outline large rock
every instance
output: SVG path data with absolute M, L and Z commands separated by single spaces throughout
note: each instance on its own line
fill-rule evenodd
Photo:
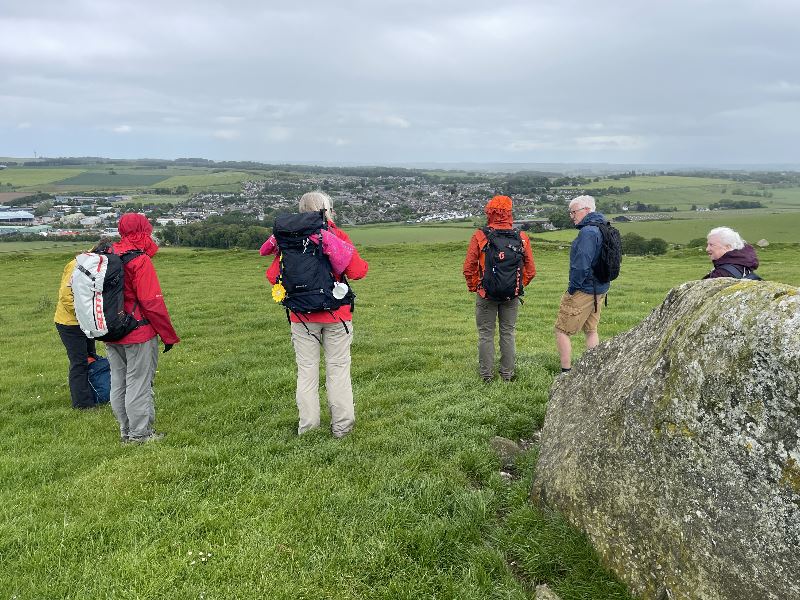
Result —
M 782 284 L 721 278 L 684 284 L 670 292 L 663 304 L 635 328 L 587 352 L 570 373 L 558 378 L 551 391 L 531 498 L 561 511 L 573 524 L 585 531 L 606 564 L 638 595 L 647 599 L 800 599 L 800 296 L 797 289 Z

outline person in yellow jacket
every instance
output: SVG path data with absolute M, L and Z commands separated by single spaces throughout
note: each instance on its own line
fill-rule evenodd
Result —
M 73 409 L 88 409 L 96 406 L 93 394 L 89 384 L 88 372 L 89 360 L 96 357 L 96 347 L 95 340 L 86 337 L 79 325 L 75 314 L 71 280 L 76 263 L 75 258 L 65 266 L 62 276 L 54 318 L 55 325 L 66 351 L 69 362 L 68 378 L 72 404 Z M 96 246 L 92 251 L 98 251 Z

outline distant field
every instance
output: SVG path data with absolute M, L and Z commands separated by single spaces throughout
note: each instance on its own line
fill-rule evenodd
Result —
M 84 172 L 79 175 L 54 182 L 57 185 L 94 186 L 104 189 L 110 188 L 141 187 L 151 186 L 164 180 L 166 174 L 148 174 L 129 172 L 118 172 L 116 175 L 108 172 Z
M 669 188 L 634 191 L 619 197 L 628 203 L 640 202 L 648 204 L 656 204 L 665 208 L 674 206 L 681 210 L 689 210 L 692 205 L 703 206 L 722 200 L 735 200 L 758 201 L 768 208 L 779 208 L 800 209 L 800 188 L 778 189 L 768 190 L 773 193 L 773 198 L 768 198 L 738 195 L 733 195 L 731 186 L 727 186 L 727 193 L 722 194 L 721 187 L 709 186 L 705 187 L 679 188 Z M 736 188 L 746 191 L 758 191 L 758 186 L 751 184 L 737 184 Z
M 220 186 L 228 186 L 232 184 L 238 184 L 245 180 L 259 178 L 255 174 L 238 171 L 223 171 L 221 172 L 208 172 L 189 175 L 180 175 L 171 177 L 161 182 L 160 187 L 166 187 L 173 188 L 181 185 L 185 185 L 190 188 L 212 188 Z
M 28 196 L 30 195 L 30 192 L 23 192 L 19 193 L 15 192 L 0 192 L 0 204 L 3 204 L 7 202 L 10 202 L 16 199 Z
M 607 187 L 612 185 L 618 187 L 628 186 L 632 191 L 661 189 L 709 187 L 711 186 L 720 187 L 729 187 L 740 184 L 732 180 L 696 177 L 668 176 L 639 176 L 630 178 L 622 178 L 618 180 L 608 179 L 602 180 L 595 185 L 602 187 L 601 183 Z
M 8 253 L 34 251 L 44 251 L 63 252 L 72 248 L 79 249 L 90 248 L 92 242 L 81 242 L 65 240 L 58 240 L 43 238 L 41 241 L 25 242 L 0 242 L 0 253 Z
M 381 226 L 353 226 L 344 228 L 355 244 L 367 246 L 408 243 L 465 242 L 465 247 L 475 229 L 471 224 L 445 224 L 441 225 L 403 225 Z
M 0 171 L 0 183 L 4 184 L 9 183 L 16 187 L 26 187 L 51 183 L 83 173 L 87 169 L 81 168 L 18 168 L 12 167 Z
M 657 237 L 662 238 L 671 243 L 684 244 L 692 239 L 704 237 L 711 228 L 719 226 L 729 226 L 736 230 L 748 241 L 754 242 L 764 238 L 771 242 L 780 242 L 795 243 L 800 241 L 800 212 L 769 214 L 762 211 L 711 211 L 713 212 L 690 213 L 693 217 L 689 219 L 678 219 L 667 221 L 656 221 L 621 223 L 614 223 L 622 233 L 634 232 L 647 238 Z M 576 235 L 576 231 L 571 229 L 532 235 L 543 239 L 571 241 Z
M 761 192 L 763 185 L 755 183 L 744 183 L 726 179 L 672 176 L 655 177 L 644 176 L 617 180 L 605 179 L 582 187 L 629 187 L 631 192 L 618 196 L 607 196 L 602 199 L 615 199 L 629 203 L 641 202 L 648 204 L 656 204 L 664 208 L 675 207 L 681 210 L 689 210 L 692 205 L 707 206 L 722 199 L 731 200 L 745 200 L 760 201 L 769 209 L 800 209 L 800 188 L 766 188 L 774 196 L 770 198 L 736 195 L 731 192 L 738 189 L 747 192 Z

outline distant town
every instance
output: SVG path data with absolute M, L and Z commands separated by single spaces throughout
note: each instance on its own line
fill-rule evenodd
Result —
M 533 172 L 501 173 L 430 171 L 380 167 L 334 168 L 287 165 L 274 166 L 255 163 L 215 163 L 201 159 L 180 159 L 176 161 L 114 161 L 103 159 L 45 159 L 40 161 L 0 165 L 0 239 L 25 237 L 114 236 L 119 215 L 131 211 L 143 212 L 170 240 L 189 239 L 202 222 L 268 228 L 277 214 L 294 211 L 301 193 L 319 188 L 332 196 L 338 222 L 346 226 L 379 223 L 420 224 L 459 221 L 481 221 L 486 201 L 497 193 L 513 196 L 516 225 L 523 230 L 543 231 L 573 226 L 565 211 L 570 199 L 585 192 L 597 196 L 599 209 L 619 221 L 669 219 L 677 207 L 629 200 L 631 189 L 625 182 L 643 177 L 693 176 L 721 182 L 710 187 L 719 191 L 714 204 L 706 201 L 690 206 L 690 211 L 762 207 L 760 199 L 771 198 L 773 187 L 798 184 L 798 173 L 638 173 L 634 171 L 591 176 Z M 48 170 L 62 179 L 48 182 Z M 755 196 L 759 199 L 734 199 L 730 196 Z M 732 178 L 744 187 L 729 187 Z M 43 180 L 43 185 L 18 182 Z M 250 232 L 254 240 L 264 232 Z M 78 187 L 82 189 L 71 193 L 65 190 Z

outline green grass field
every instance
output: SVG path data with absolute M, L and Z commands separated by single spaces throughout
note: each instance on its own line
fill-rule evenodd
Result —
M 58 186 L 81 186 L 96 187 L 102 189 L 137 187 L 151 187 L 155 186 L 162 187 L 161 184 L 166 177 L 165 173 L 148 174 L 133 172 L 117 172 L 113 173 L 106 171 L 97 171 L 93 172 L 84 172 L 78 175 L 52 183 Z
M 41 186 L 79 175 L 86 170 L 83 168 L 51 168 L 47 167 L 37 168 L 31 168 L 11 167 L 0 171 L 0 183 L 4 184 L 9 183 L 18 188 L 25 188 L 35 186 Z
M 675 207 L 679 210 L 689 210 L 692 205 L 703 206 L 722 200 L 759 200 L 768 210 L 800 210 L 800 188 L 767 188 L 774 195 L 769 198 L 734 195 L 733 191 L 738 189 L 744 192 L 763 192 L 761 184 L 737 182 L 732 180 L 696 177 L 672 176 L 638 176 L 630 178 L 622 178 L 618 180 L 604 179 L 581 187 L 599 187 L 604 188 L 610 186 L 621 187 L 628 186 L 631 191 L 623 195 L 607 197 L 610 199 L 628 203 L 641 202 L 647 204 L 655 204 L 665 208 Z
M 559 297 L 566 284 L 567 250 L 550 244 L 533 244 L 539 273 L 528 290 L 518 323 L 518 380 L 483 385 L 477 375 L 474 299 L 466 290 L 460 272 L 466 245 L 463 241 L 435 245 L 363 243 L 362 254 L 372 267 L 367 279 L 353 284 L 358 295 L 352 370 L 358 423 L 352 435 L 338 442 L 324 431 L 295 436 L 294 361 L 284 310 L 272 302 L 262 274 L 268 262 L 254 251 L 164 250 L 154 259 L 181 343 L 161 359 L 156 380 L 158 428 L 168 433 L 166 440 L 141 447 L 121 447 L 110 407 L 83 414 L 68 409 L 67 360 L 51 320 L 61 271 L 71 253 L 57 250 L 0 254 L 0 293 L 4 375 L 0 382 L 0 596 L 10 598 L 453 598 L 531 598 L 536 584 L 548 582 L 563 599 L 629 599 L 623 587 L 604 571 L 585 539 L 556 516 L 533 507 L 527 499 L 536 459 L 536 432 L 543 422 L 548 390 L 559 367 L 551 330 Z M 669 287 L 708 272 L 708 260 L 701 252 L 686 250 L 655 258 L 626 258 L 602 318 L 601 337 L 605 339 L 636 324 L 662 301 Z M 760 250 L 763 277 L 800 285 L 796 246 Z M 506 483 L 488 441 L 494 434 L 529 442 L 530 448 L 517 462 L 513 480 Z
M 356 245 L 380 245 L 410 243 L 468 242 L 475 229 L 471 223 L 458 223 L 456 224 L 426 225 L 381 225 L 357 226 L 347 228 L 348 234 Z
M 0 243 L 0 253 L 6 254 L 35 251 L 52 251 L 56 252 L 69 251 L 82 251 L 92 246 L 91 242 L 80 242 L 50 238 L 42 238 L 42 241 L 26 242 L 4 242 Z
M 220 171 L 218 172 L 206 171 L 192 174 L 182 175 L 176 175 L 160 183 L 158 187 L 168 187 L 173 188 L 181 185 L 185 185 L 191 189 L 214 189 L 222 186 L 226 187 L 235 186 L 232 188 L 238 190 L 238 184 L 245 180 L 258 178 L 254 174 L 238 171 Z

